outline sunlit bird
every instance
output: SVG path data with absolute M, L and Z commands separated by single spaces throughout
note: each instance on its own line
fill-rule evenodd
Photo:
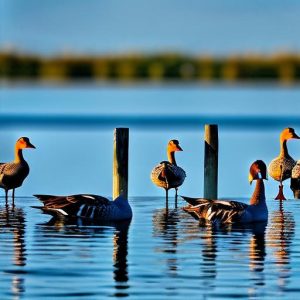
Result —
M 300 139 L 300 138 L 295 132 L 293 128 L 285 128 L 280 135 L 280 154 L 274 159 L 269 163 L 268 170 L 270 176 L 274 179 L 280 182 L 278 195 L 275 198 L 275 200 L 286 200 L 283 193 L 283 186 L 282 181 L 283 181 L 291 177 L 292 169 L 296 165 L 296 161 L 289 155 L 287 147 L 287 141 L 291 139 Z
M 175 151 L 183 151 L 179 144 L 178 140 L 170 140 L 167 147 L 167 153 L 168 161 L 163 161 L 154 168 L 151 173 L 151 179 L 154 184 L 165 189 L 166 193 L 166 203 L 168 206 L 168 190 L 174 188 L 176 192 L 175 193 L 175 200 L 177 203 L 177 195 L 178 187 L 182 185 L 185 179 L 186 175 L 185 171 L 181 167 L 177 166 L 175 158 Z
M 267 178 L 267 169 L 265 164 L 262 160 L 258 160 L 251 164 L 249 175 L 249 181 L 251 185 L 253 180 L 256 180 L 256 187 L 250 200 L 250 204 L 235 201 L 217 200 L 212 200 L 200 198 L 191 198 L 183 196 L 181 197 L 191 204 L 183 209 L 196 218 L 202 221 L 208 221 L 217 224 L 240 223 L 262 222 L 268 220 L 268 211 L 266 203 L 264 183 L 263 180 Z
M 6 205 L 8 202 L 8 190 L 12 190 L 12 203 L 14 206 L 15 189 L 22 186 L 23 182 L 28 175 L 30 169 L 28 164 L 25 160 L 23 156 L 22 150 L 29 148 L 36 148 L 31 143 L 28 137 L 22 137 L 17 140 L 15 147 L 15 158 L 12 162 L 4 163 L 0 163 L 0 187 L 4 189 L 5 191 Z
M 32 207 L 40 209 L 45 213 L 60 218 L 60 217 L 71 218 L 81 218 L 92 221 L 118 221 L 127 220 L 132 218 L 132 210 L 128 200 L 120 196 L 113 201 L 101 196 L 88 194 L 80 194 L 76 195 L 65 196 L 43 195 L 35 195 L 45 206 L 34 206 Z

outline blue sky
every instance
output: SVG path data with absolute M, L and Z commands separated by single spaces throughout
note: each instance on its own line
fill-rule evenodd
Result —
M 253 52 L 271 53 L 281 51 L 299 51 L 300 47 L 299 31 L 300 25 L 300 1 L 294 0 L 281 1 L 277 0 L 253 0 L 249 1 L 233 0 L 150 0 L 86 0 L 0 0 L 0 23 L 1 27 L 0 42 L 0 49 L 14 47 L 20 50 L 46 54 L 54 54 L 68 51 L 82 53 L 111 53 L 134 52 L 172 51 L 204 54 L 223 54 Z

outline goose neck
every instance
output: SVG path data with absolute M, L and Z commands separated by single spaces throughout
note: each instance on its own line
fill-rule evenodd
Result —
M 254 205 L 265 204 L 265 189 L 263 179 L 258 179 L 256 182 L 256 186 L 252 196 L 250 200 L 250 205 Z
M 168 157 L 168 161 L 172 164 L 176 166 L 177 166 L 177 164 L 175 158 L 175 152 L 173 151 L 169 151 L 169 149 L 167 153 Z

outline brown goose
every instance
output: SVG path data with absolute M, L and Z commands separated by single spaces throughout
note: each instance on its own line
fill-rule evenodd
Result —
M 185 179 L 186 175 L 185 171 L 177 165 L 175 158 L 175 151 L 183 151 L 179 144 L 178 140 L 170 140 L 167 147 L 167 153 L 168 161 L 163 161 L 154 168 L 151 173 L 151 179 L 154 184 L 165 189 L 166 193 L 166 204 L 168 204 L 168 190 L 174 187 L 176 191 L 175 194 L 175 199 L 177 203 L 177 193 L 178 187 L 182 185 Z
M 250 185 L 254 179 L 257 181 L 255 190 L 250 200 L 250 204 L 234 201 L 214 200 L 184 197 L 182 198 L 191 204 L 183 209 L 201 221 L 208 221 L 214 223 L 224 224 L 231 223 L 246 223 L 267 221 L 268 217 L 268 211 L 266 203 L 264 184 L 263 180 L 267 178 L 267 169 L 265 164 L 262 160 L 257 160 L 250 167 L 249 179 Z
M 280 182 L 279 188 L 279 192 L 275 199 L 276 200 L 286 200 L 283 193 L 283 186 L 282 181 L 283 181 L 291 177 L 292 169 L 296 165 L 296 161 L 289 155 L 287 147 L 287 141 L 291 139 L 300 139 L 300 138 L 295 132 L 293 128 L 285 128 L 280 135 L 280 152 L 279 156 L 272 160 L 269 165 L 268 168 L 269 175 L 275 180 Z
M 89 194 L 80 194 L 76 195 L 65 196 L 45 195 L 35 195 L 45 206 L 33 206 L 33 208 L 41 209 L 45 213 L 56 217 L 75 218 L 82 218 L 91 221 L 118 221 L 132 219 L 132 211 L 128 200 L 120 196 L 113 201 L 101 196 Z
M 23 157 L 22 150 L 28 148 L 35 148 L 35 146 L 31 144 L 28 137 L 22 137 L 17 140 L 15 147 L 15 157 L 14 161 L 6 163 L 0 163 L 0 187 L 4 189 L 5 191 L 6 205 L 8 201 L 8 191 L 12 189 L 12 203 L 14 206 L 15 189 L 21 186 L 23 182 L 28 175 L 30 170 L 28 164 Z

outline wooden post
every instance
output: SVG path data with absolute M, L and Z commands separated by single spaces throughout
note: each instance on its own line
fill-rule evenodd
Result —
M 205 145 L 204 168 L 204 198 L 211 199 L 217 199 L 218 195 L 218 125 L 205 125 Z
M 117 198 L 120 195 L 127 199 L 128 197 L 128 159 L 129 137 L 129 128 L 116 128 L 114 132 L 113 163 L 113 199 Z

